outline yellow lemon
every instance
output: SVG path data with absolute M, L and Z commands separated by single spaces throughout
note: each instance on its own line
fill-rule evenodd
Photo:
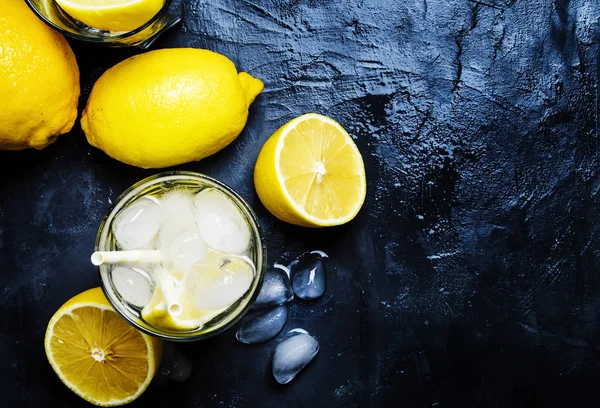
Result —
M 112 31 L 132 31 L 141 26 L 147 22 L 159 12 L 166 0 L 56 0 L 56 3 L 72 17 L 81 22 L 91 27 L 103 30 Z
M 68 132 L 72 127 L 77 115 L 77 107 L 80 90 L 79 83 L 79 70 L 73 53 L 65 38 L 38 19 L 22 0 L 3 0 L 0 16 L 0 95 L 5 102 L 0 110 L 0 150 L 20 150 L 31 147 L 41 149 L 56 140 L 57 136 Z
M 358 148 L 342 126 L 329 117 L 311 113 L 299 117 L 289 122 L 276 131 L 267 141 L 261 150 L 255 166 L 254 180 L 257 193 L 264 206 L 276 217 L 288 223 L 309 227 L 323 227 L 343 224 L 354 218 L 364 203 L 366 192 L 366 179 L 363 161 Z
M 213 154 L 230 144 L 241 132 L 247 120 L 249 106 L 263 88 L 263 83 L 244 72 L 238 73 L 233 63 L 224 56 L 207 50 L 186 48 L 158 50 L 132 57 L 116 65 L 104 73 L 94 85 L 81 120 L 81 125 L 90 144 L 101 149 L 110 156 L 125 163 L 144 168 L 161 168 L 198 160 Z
M 98 406 L 113 406 L 122 405 L 132 401 L 141 395 L 149 385 L 159 365 L 162 351 L 162 343 L 159 339 L 143 334 L 132 327 L 114 311 L 100 288 L 94 288 L 77 295 L 61 306 L 51 319 L 48 325 L 44 342 L 46 354 L 52 367 L 64 384 L 82 398 Z

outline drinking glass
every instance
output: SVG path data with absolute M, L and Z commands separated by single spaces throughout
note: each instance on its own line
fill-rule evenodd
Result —
M 260 290 L 264 278 L 266 265 L 266 250 L 263 236 L 255 214 L 246 202 L 233 190 L 223 183 L 199 173 L 179 171 L 173 171 L 156 175 L 145 179 L 135 184 L 125 191 L 115 202 L 112 208 L 102 222 L 98 231 L 95 248 L 96 251 L 117 251 L 117 243 L 112 231 L 112 225 L 117 214 L 123 209 L 141 197 L 150 195 L 158 196 L 174 189 L 183 189 L 196 192 L 205 188 L 214 188 L 227 196 L 238 208 L 250 227 L 252 242 L 248 256 L 255 265 L 256 272 L 249 289 L 243 296 L 219 315 L 206 323 L 202 328 L 189 331 L 170 331 L 152 326 L 141 317 L 141 310 L 131 305 L 125 301 L 116 289 L 112 279 L 112 270 L 115 265 L 100 265 L 98 268 L 104 293 L 114 308 L 122 317 L 139 330 L 166 340 L 181 341 L 190 341 L 203 339 L 220 333 L 233 325 L 247 312 Z

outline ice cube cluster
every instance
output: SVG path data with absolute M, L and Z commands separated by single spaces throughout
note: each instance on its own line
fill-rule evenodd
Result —
M 250 288 L 254 272 L 237 274 L 222 266 L 230 256 L 238 256 L 247 261 L 253 268 L 253 264 L 248 255 L 252 245 L 252 237 L 250 227 L 236 204 L 222 192 L 214 188 L 205 188 L 197 193 L 184 189 L 173 189 L 160 196 L 143 196 L 119 212 L 112 223 L 112 232 L 119 250 L 159 250 L 161 254 L 161 268 L 169 272 L 177 271 L 179 275 L 186 276 L 202 261 L 206 261 L 208 252 L 212 250 L 223 255 L 219 258 L 210 257 L 219 263 L 219 275 L 203 281 L 203 285 L 195 288 L 196 295 L 215 294 L 202 298 L 216 300 L 198 306 L 212 310 L 227 307 L 238 299 Z M 113 284 L 123 299 L 130 304 L 140 308 L 149 302 L 156 281 L 153 270 L 159 266 L 147 265 L 139 266 L 123 265 L 114 268 L 112 272 Z
M 324 294 L 326 287 L 326 266 L 328 255 L 321 251 L 312 251 L 301 256 L 285 266 L 279 263 L 275 263 L 273 268 L 267 270 L 263 285 L 249 313 L 242 319 L 239 329 L 236 334 L 236 339 L 242 343 L 249 344 L 265 342 L 277 336 L 286 324 L 288 314 L 287 303 L 291 302 L 295 296 L 305 300 L 316 300 Z M 317 340 L 304 330 L 298 328 L 288 331 L 275 349 L 272 364 L 273 375 L 280 384 L 285 384 L 291 381 L 318 353 L 319 347 Z

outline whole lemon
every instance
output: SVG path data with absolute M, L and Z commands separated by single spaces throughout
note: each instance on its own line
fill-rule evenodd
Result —
M 79 71 L 75 57 L 65 38 L 40 21 L 27 6 L 23 0 L 3 0 L 0 16 L 0 95 L 5 102 L 0 110 L 0 150 L 20 150 L 31 147 L 41 149 L 56 140 L 57 136 L 68 132 L 72 127 L 77 116 L 77 105 L 80 91 L 79 82 Z
M 144 168 L 161 168 L 198 160 L 213 154 L 230 144 L 241 132 L 247 120 L 249 106 L 263 88 L 263 83 L 244 72 L 238 73 L 233 63 L 225 56 L 203 49 L 179 48 L 157 50 L 129 58 L 106 71 L 94 85 L 81 120 L 81 125 L 90 144 L 99 148 L 115 159 L 128 164 Z

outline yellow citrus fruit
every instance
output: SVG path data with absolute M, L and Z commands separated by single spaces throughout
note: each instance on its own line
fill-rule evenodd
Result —
M 207 50 L 187 48 L 156 50 L 127 59 L 105 72 L 94 85 L 81 120 L 81 126 L 91 144 L 101 149 L 110 156 L 125 163 L 144 168 L 161 168 L 198 160 L 213 154 L 230 144 L 241 132 L 247 120 L 249 106 L 263 88 L 263 83 L 244 72 L 238 73 L 233 63 L 224 56 Z
M 261 150 L 255 166 L 254 180 L 257 193 L 264 206 L 274 215 L 281 220 L 293 224 L 309 227 L 323 227 L 343 224 L 354 218 L 364 203 L 366 192 L 366 180 L 363 160 L 357 147 L 344 128 L 332 119 L 318 114 L 310 113 L 292 120 L 276 131 L 267 141 Z
M 44 344 L 47 357 L 52 367 L 64 384 L 82 398 L 98 406 L 113 406 L 122 405 L 132 401 L 143 393 L 152 379 L 159 365 L 162 351 L 162 343 L 159 339 L 143 334 L 132 327 L 114 311 L 100 288 L 94 288 L 77 295 L 61 306 L 51 319 L 47 328 Z
M 56 3 L 73 18 L 91 27 L 103 30 L 112 31 L 131 31 L 142 26 L 158 13 L 164 4 L 166 0 L 56 0 Z
M 77 115 L 77 107 L 80 90 L 79 83 L 79 71 L 75 57 L 65 38 L 38 19 L 22 0 L 3 0 L 0 16 L 0 95 L 5 102 L 0 110 L 0 150 L 20 150 L 32 147 L 40 150 L 56 140 L 57 136 L 68 132 L 72 127 Z

